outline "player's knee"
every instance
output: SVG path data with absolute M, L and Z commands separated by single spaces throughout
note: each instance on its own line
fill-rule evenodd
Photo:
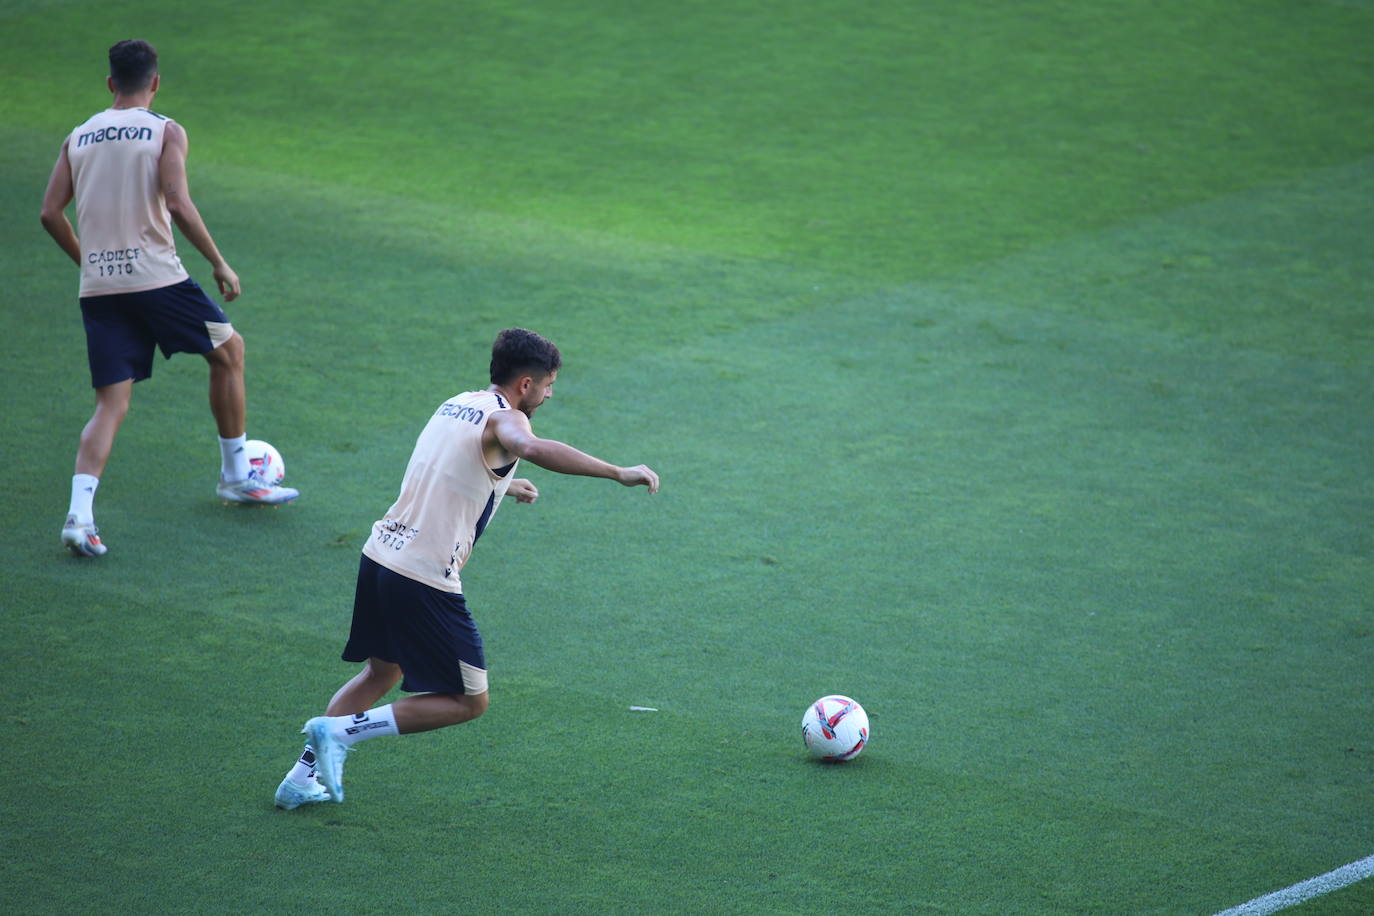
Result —
M 236 368 L 242 368 L 244 361 L 246 350 L 246 345 L 243 337 L 236 330 L 225 343 L 223 347 L 226 351 L 226 355 Z
M 97 412 L 103 420 L 112 421 L 117 424 L 122 422 L 127 415 L 130 405 L 127 399 L 112 398 L 98 401 L 97 406 Z
M 465 695 L 464 699 L 466 700 L 471 719 L 476 719 L 482 715 L 487 711 L 489 704 L 489 693 L 485 691 L 483 693 L 472 695 Z
M 121 422 L 128 413 L 131 400 L 129 386 L 120 384 L 97 389 L 96 394 L 96 410 L 103 418 Z
M 230 369 L 241 370 L 243 366 L 246 348 L 244 338 L 235 330 L 222 344 L 205 354 L 207 360 L 219 366 Z

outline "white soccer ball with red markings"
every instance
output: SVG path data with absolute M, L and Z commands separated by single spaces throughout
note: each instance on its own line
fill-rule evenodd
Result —
M 828 695 L 817 700 L 808 707 L 802 719 L 802 735 L 805 746 L 812 755 L 826 761 L 838 762 L 852 759 L 858 756 L 866 745 L 870 735 L 868 716 L 860 704 L 848 697 L 841 695 Z
M 285 475 L 284 462 L 278 450 L 268 443 L 260 440 L 248 440 L 245 444 L 245 450 L 250 466 L 250 472 L 268 485 L 274 486 L 281 483 Z

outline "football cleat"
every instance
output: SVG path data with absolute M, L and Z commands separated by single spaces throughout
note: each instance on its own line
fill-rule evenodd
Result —
M 312 778 L 307 786 L 299 786 L 288 778 L 283 779 L 275 794 L 275 803 L 277 807 L 286 810 L 292 810 L 304 804 L 316 803 L 329 801 L 331 797 L 327 789 L 317 780 Z
M 253 471 L 245 479 L 238 481 L 225 481 L 221 479 L 217 488 L 217 494 L 226 503 L 270 505 L 282 505 L 296 498 L 299 494 L 296 489 L 267 483 Z
M 92 524 L 80 524 L 75 514 L 68 516 L 61 532 L 62 542 L 73 555 L 91 557 L 105 554 L 108 548 L 104 545 L 98 535 L 98 529 Z
M 334 802 L 342 802 L 344 798 L 342 776 L 344 764 L 349 748 L 331 734 L 327 717 L 320 716 L 308 720 L 302 730 L 315 752 L 317 774 Z

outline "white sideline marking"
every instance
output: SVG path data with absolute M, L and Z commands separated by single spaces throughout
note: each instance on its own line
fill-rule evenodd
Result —
M 1344 888 L 1374 875 L 1374 854 L 1365 858 L 1341 867 L 1322 875 L 1315 877 L 1218 913 L 1213 916 L 1265 916 L 1296 905 L 1316 897 Z

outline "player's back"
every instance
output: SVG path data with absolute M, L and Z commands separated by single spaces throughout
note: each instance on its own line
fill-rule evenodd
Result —
M 89 296 L 154 289 L 180 282 L 188 276 L 175 250 L 170 218 L 160 186 L 159 166 L 168 119 L 144 108 L 110 109 L 97 113 L 70 133 L 67 150 L 72 173 L 78 232 L 81 243 L 81 296 Z

